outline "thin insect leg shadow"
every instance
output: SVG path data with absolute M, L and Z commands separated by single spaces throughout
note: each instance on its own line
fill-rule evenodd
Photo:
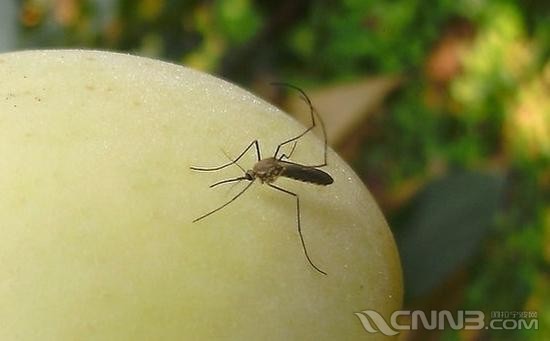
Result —
M 277 186 L 273 184 L 269 183 L 268 185 L 272 188 L 292 196 L 296 198 L 297 220 L 297 226 L 303 250 L 306 257 L 309 263 L 314 269 L 323 274 L 326 275 L 328 274 L 322 270 L 315 265 L 312 261 L 308 253 L 303 236 L 301 229 L 300 208 L 300 204 L 299 197 L 297 194 Z

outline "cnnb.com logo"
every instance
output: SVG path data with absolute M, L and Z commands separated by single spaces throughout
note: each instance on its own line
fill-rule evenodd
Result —
M 485 320 L 485 314 L 481 311 L 459 310 L 454 314 L 447 310 L 426 312 L 418 310 L 402 310 L 396 311 L 391 315 L 389 323 L 377 312 L 373 310 L 363 310 L 365 311 L 355 313 L 361 322 L 365 330 L 370 333 L 381 333 L 388 336 L 393 336 L 404 330 L 416 330 L 421 327 L 427 330 L 442 330 L 448 328 L 456 330 L 469 330 L 492 329 L 508 330 L 529 329 L 538 330 L 538 325 L 537 312 L 491 312 L 491 318 L 487 323 Z M 406 323 L 400 323 L 399 320 L 406 320 Z

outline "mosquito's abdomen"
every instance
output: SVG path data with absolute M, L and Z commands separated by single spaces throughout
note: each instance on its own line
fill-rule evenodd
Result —
M 300 164 L 285 163 L 283 170 L 280 175 L 289 178 L 300 181 L 305 182 L 311 183 L 319 185 L 328 185 L 332 184 L 334 180 L 330 175 L 325 172 L 321 170 L 316 168 L 299 165 Z

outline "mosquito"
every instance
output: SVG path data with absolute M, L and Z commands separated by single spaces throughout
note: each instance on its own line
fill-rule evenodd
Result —
M 298 91 L 301 95 L 301 99 L 305 101 L 309 107 L 311 118 L 311 125 L 300 134 L 281 143 L 277 147 L 272 157 L 262 159 L 258 140 L 253 141 L 234 159 L 229 158 L 230 162 L 217 167 L 206 168 L 204 167 L 190 167 L 192 170 L 205 172 L 216 171 L 223 169 L 232 165 L 236 165 L 243 171 L 244 175 L 239 177 L 222 180 L 210 185 L 210 189 L 223 184 L 239 182 L 245 180 L 250 182 L 243 189 L 227 202 L 213 210 L 193 220 L 193 222 L 199 221 L 221 210 L 233 202 L 249 189 L 253 183 L 257 180 L 278 191 L 282 192 L 295 198 L 296 202 L 296 213 L 297 229 L 305 256 L 308 262 L 315 270 L 324 275 L 328 274 L 313 263 L 308 253 L 302 232 L 300 214 L 300 202 L 298 194 L 273 184 L 280 176 L 303 182 L 324 186 L 332 184 L 334 180 L 330 175 L 319 168 L 323 167 L 327 165 L 327 138 L 324 124 L 309 98 L 303 90 L 293 85 L 285 83 L 272 83 L 272 85 L 288 87 Z M 316 127 L 316 115 L 321 128 L 324 140 L 324 160 L 322 164 L 314 165 L 304 165 L 290 161 L 298 140 Z M 251 148 L 255 148 L 257 159 L 256 163 L 251 169 L 246 170 L 237 163 Z M 288 155 L 282 152 L 282 147 L 292 143 L 293 145 Z

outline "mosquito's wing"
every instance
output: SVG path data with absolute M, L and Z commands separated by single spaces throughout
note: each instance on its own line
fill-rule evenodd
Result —
M 333 183 L 333 178 L 327 173 L 319 169 L 289 162 L 280 161 L 283 166 L 283 170 L 280 175 L 285 177 L 304 182 L 307 182 L 319 185 L 329 185 Z

